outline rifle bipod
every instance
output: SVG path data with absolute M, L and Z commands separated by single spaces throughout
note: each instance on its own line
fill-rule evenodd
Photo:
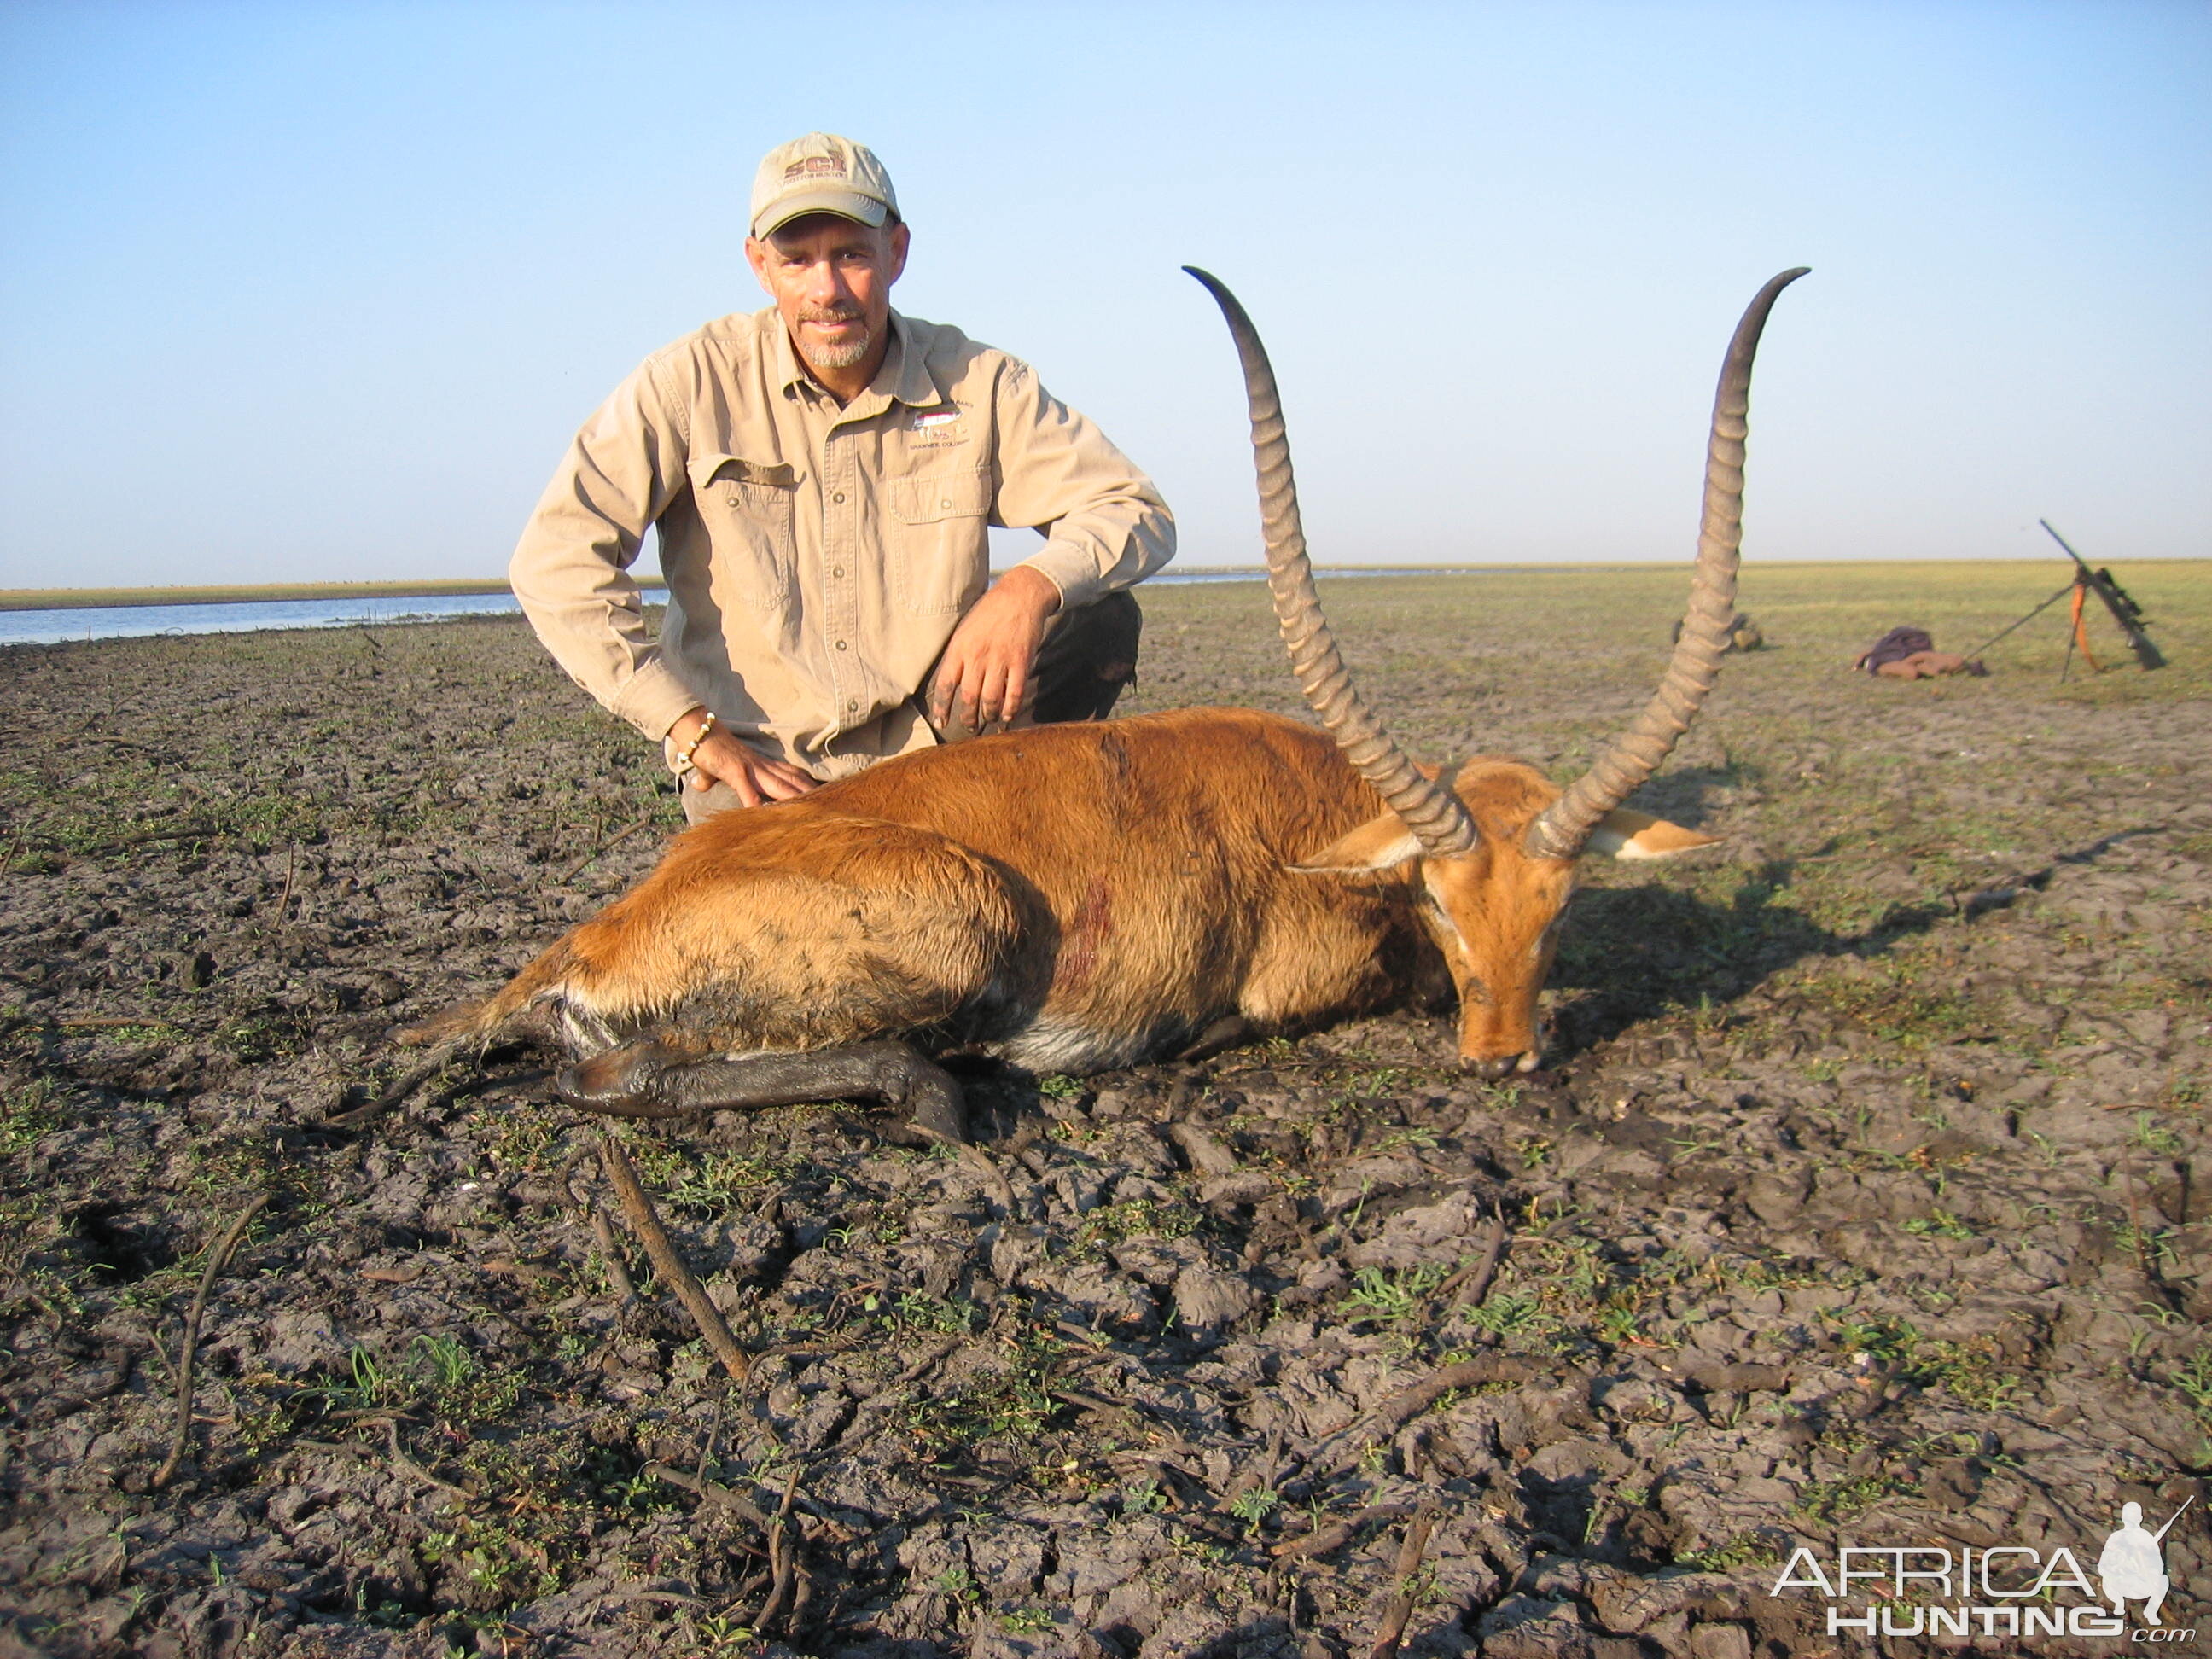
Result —
M 2103 672 L 2089 651 L 2084 615 L 2087 596 L 2093 592 L 2105 604 L 2129 644 L 2140 666 L 2146 672 L 2166 665 L 2166 660 L 2145 631 L 2147 624 L 2139 605 L 2113 579 L 2108 568 L 2092 569 L 2045 520 L 2038 520 L 2073 560 L 2076 568 L 2072 579 L 2035 607 L 1967 654 L 1978 659 L 1993 646 L 2069 595 L 2074 598 L 2066 655 L 2059 675 L 2062 684 L 2069 675 L 2074 651 L 2078 647 L 2094 672 Z

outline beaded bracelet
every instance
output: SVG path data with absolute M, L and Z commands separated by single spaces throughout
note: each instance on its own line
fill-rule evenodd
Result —
M 700 727 L 691 738 L 678 750 L 675 761 L 675 769 L 680 776 L 694 769 L 694 757 L 698 747 L 719 723 L 716 715 L 711 711 L 708 711 Z

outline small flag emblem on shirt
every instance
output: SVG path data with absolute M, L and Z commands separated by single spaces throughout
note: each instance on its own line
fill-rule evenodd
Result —
M 915 428 L 924 430 L 945 426 L 957 421 L 958 410 L 948 409 L 918 411 L 915 417 Z

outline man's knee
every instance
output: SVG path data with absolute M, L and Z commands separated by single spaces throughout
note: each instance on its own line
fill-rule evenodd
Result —
M 1141 641 L 1142 613 L 1133 594 L 1118 591 L 1089 605 L 1060 614 L 1040 649 L 1035 668 L 1034 720 L 1039 723 L 1104 719 L 1127 685 L 1134 682 Z
M 1107 716 L 1123 690 L 1135 680 L 1142 626 L 1141 610 L 1127 592 L 1114 592 L 1092 604 L 1056 615 L 1032 665 L 1028 708 L 1020 726 L 1101 720 Z M 952 720 L 931 725 L 940 744 L 957 744 L 986 733 Z M 996 725 L 987 731 L 1008 729 Z
M 740 808 L 744 804 L 734 790 L 719 780 L 705 791 L 694 787 L 690 776 L 677 779 L 678 797 L 688 824 L 695 824 L 723 812 Z

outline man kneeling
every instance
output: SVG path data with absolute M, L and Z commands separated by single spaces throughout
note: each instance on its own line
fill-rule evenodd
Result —
M 755 181 L 747 258 L 773 306 L 711 324 L 650 357 L 585 424 L 531 520 L 509 568 L 514 592 L 548 650 L 603 705 L 663 744 L 690 818 L 793 796 L 891 755 L 1029 721 L 1102 718 L 1134 675 L 1141 617 L 1127 590 L 1173 556 L 1173 521 L 1155 488 L 1086 419 L 1051 397 L 1021 361 L 889 307 L 911 241 L 886 172 L 865 146 L 817 132 L 771 151 Z M 670 604 L 659 640 L 648 637 L 631 566 L 648 525 L 657 527 Z M 990 582 L 988 527 L 1036 527 L 1045 546 Z

